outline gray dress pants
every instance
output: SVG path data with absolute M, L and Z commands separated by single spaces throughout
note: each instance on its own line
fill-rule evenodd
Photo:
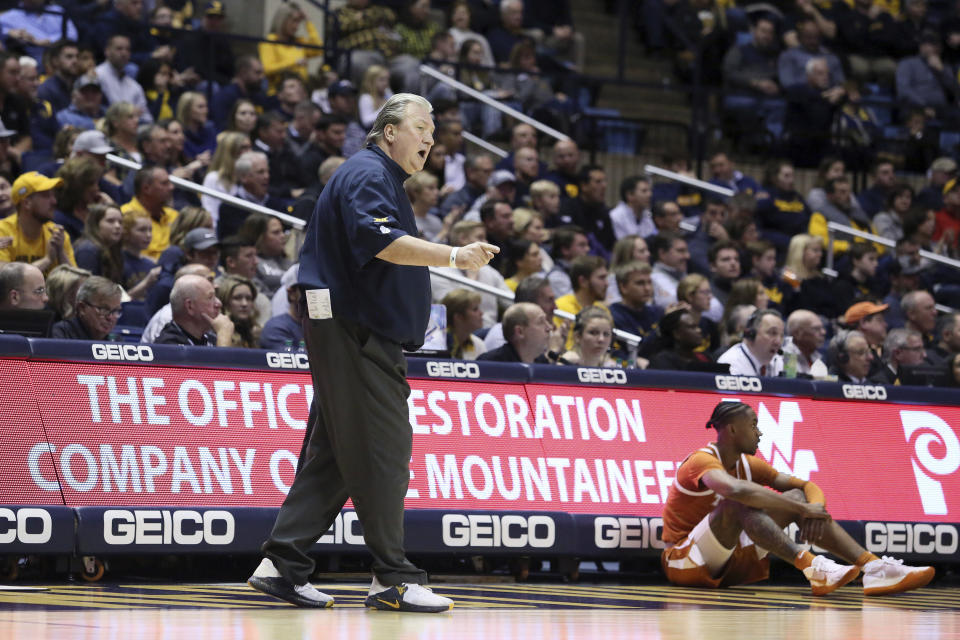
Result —
M 426 574 L 405 557 L 403 524 L 404 500 L 408 486 L 412 436 L 407 405 L 406 363 L 401 346 L 345 319 L 303 320 L 303 325 L 314 388 L 313 422 L 304 459 L 282 506 L 269 539 L 262 545 L 265 556 L 273 561 L 281 575 L 298 585 L 306 583 L 315 566 L 307 551 L 333 523 L 349 496 L 352 500 L 363 529 L 365 541 L 374 559 L 371 569 L 384 586 L 427 582 Z

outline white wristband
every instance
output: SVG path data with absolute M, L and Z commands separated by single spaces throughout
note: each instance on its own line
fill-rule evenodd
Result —
M 449 259 L 449 266 L 452 268 L 456 268 L 456 258 L 458 251 L 459 247 L 453 247 L 450 254 Z

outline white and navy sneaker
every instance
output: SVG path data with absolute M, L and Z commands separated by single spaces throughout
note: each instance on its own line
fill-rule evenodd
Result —
M 295 585 L 280 574 L 271 560 L 264 558 L 247 582 L 249 586 L 268 595 L 278 598 L 298 607 L 317 608 L 328 608 L 333 606 L 334 598 L 319 591 L 310 584 Z
M 929 566 L 919 567 L 904 565 L 902 560 L 886 556 L 868 563 L 863 567 L 864 573 L 863 581 L 864 587 L 864 594 L 868 596 L 888 595 L 922 587 L 929 583 L 935 574 L 934 568 Z
M 855 579 L 859 575 L 860 569 L 854 565 L 841 565 L 823 555 L 816 555 L 810 566 L 802 571 L 811 584 L 813 596 L 819 596 L 826 595 Z
M 453 608 L 454 604 L 451 599 L 434 594 L 431 589 L 415 583 L 405 583 L 395 586 L 385 587 L 374 577 L 365 602 L 366 607 L 388 611 L 396 611 L 434 613 L 444 612 Z

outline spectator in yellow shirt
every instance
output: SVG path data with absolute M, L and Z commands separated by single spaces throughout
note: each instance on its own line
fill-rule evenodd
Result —
M 63 227 L 53 222 L 56 205 L 56 195 L 54 190 L 62 184 L 61 178 L 49 178 L 36 172 L 29 172 L 17 177 L 12 186 L 12 200 L 18 211 L 0 221 L 0 237 L 12 237 L 12 243 L 0 250 L 0 261 L 29 263 L 38 268 L 46 275 L 55 267 L 61 264 L 76 265 L 71 242 Z
M 135 197 L 120 208 L 123 213 L 133 210 L 145 211 L 150 216 L 152 223 L 152 238 L 150 246 L 141 254 L 156 262 L 164 251 L 169 247 L 171 226 L 178 215 L 178 211 L 165 205 L 171 201 L 173 185 L 166 170 L 161 167 L 154 166 L 139 170 L 134 177 L 134 189 Z
M 318 48 L 323 44 L 315 26 L 309 22 L 300 6 L 294 2 L 283 2 L 274 14 L 269 33 L 266 38 L 272 43 L 261 42 L 258 46 L 259 57 L 265 74 L 269 81 L 271 94 L 279 90 L 282 82 L 283 73 L 296 72 L 305 82 L 308 77 L 307 59 L 323 55 L 322 49 Z M 303 23 L 305 27 L 306 37 L 296 35 Z
M 599 307 L 606 311 L 609 316 L 609 311 L 604 302 L 606 294 L 608 273 L 605 260 L 597 256 L 587 255 L 574 259 L 571 265 L 570 274 L 574 289 L 573 293 L 567 294 L 556 299 L 556 308 L 576 316 L 583 309 L 593 306 Z M 568 351 L 574 347 L 574 334 L 571 326 L 565 347 Z M 555 317 L 554 321 L 559 327 L 563 321 L 559 317 Z

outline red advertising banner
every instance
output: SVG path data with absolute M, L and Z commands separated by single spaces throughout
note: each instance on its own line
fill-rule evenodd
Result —
M 29 367 L 34 386 L 29 396 L 37 399 L 66 506 L 112 505 L 279 506 L 292 481 L 312 399 L 310 375 L 267 372 L 72 363 L 30 362 Z M 42 477 L 41 490 L 58 491 L 53 474 Z
M 12 428 L 0 433 L 9 462 L 0 476 L 0 503 L 95 505 L 278 506 L 292 481 L 312 395 L 309 375 L 302 373 L 0 360 L 7 386 L 0 391 Z M 547 511 L 658 517 L 679 462 L 715 437 L 704 423 L 720 396 L 716 392 L 412 379 L 409 404 L 414 443 L 407 508 L 506 511 Z M 757 410 L 762 437 L 759 454 L 780 470 L 817 482 L 825 491 L 832 514 L 839 519 L 960 523 L 960 445 L 954 425 L 960 424 L 960 408 L 754 395 L 742 397 Z
M 0 448 L 4 456 L 4 464 L 0 465 L 0 501 L 11 504 L 62 505 L 63 499 L 55 482 L 45 485 L 45 479 L 56 478 L 53 462 L 49 454 L 36 395 L 32 386 L 32 379 L 28 361 L 16 359 L 0 359 L 0 404 L 4 414 L 3 427 L 0 431 Z

